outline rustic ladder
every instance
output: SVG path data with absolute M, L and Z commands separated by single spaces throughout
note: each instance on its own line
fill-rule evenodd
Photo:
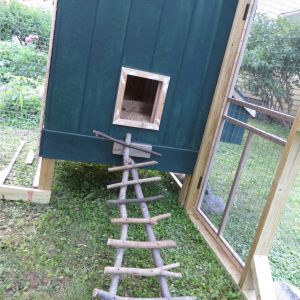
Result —
M 98 289 L 94 289 L 93 296 L 106 300 L 132 300 L 137 299 L 144 300 L 167 299 L 194 300 L 194 297 L 172 297 L 168 288 L 167 278 L 180 278 L 182 274 L 169 271 L 180 266 L 176 263 L 169 265 L 164 265 L 159 249 L 166 248 L 176 247 L 176 242 L 167 240 L 157 241 L 156 239 L 153 228 L 159 221 L 171 217 L 169 213 L 153 217 L 151 217 L 146 203 L 160 200 L 164 196 L 144 197 L 141 184 L 160 180 L 159 177 L 144 179 L 140 179 L 136 168 L 154 165 L 158 163 L 154 161 L 136 164 L 133 159 L 129 156 L 129 150 L 132 146 L 131 141 L 131 134 L 127 133 L 125 142 L 114 139 L 97 131 L 96 135 L 114 142 L 124 145 L 123 154 L 123 166 L 117 167 L 109 168 L 109 172 L 123 171 L 122 182 L 118 184 L 109 185 L 107 189 L 120 188 L 119 196 L 118 200 L 108 200 L 109 204 L 119 206 L 121 218 L 115 218 L 111 220 L 113 224 L 117 224 L 121 226 L 121 233 L 120 240 L 108 239 L 108 245 L 117 248 L 117 252 L 114 265 L 113 267 L 106 267 L 103 273 L 112 275 L 111 285 L 109 292 Z M 158 277 L 161 291 L 161 298 L 141 298 L 121 297 L 117 295 L 117 290 L 120 282 L 120 278 L 125 275 L 151 277 L 155 276 Z M 122 267 L 123 258 L 126 248 L 151 249 L 155 268 L 146 269 L 134 268 L 128 268 Z M 148 241 L 144 242 L 140 241 L 127 241 L 129 224 L 141 224 L 145 225 Z M 137 204 L 140 206 L 143 218 L 128 218 L 126 204 Z M 126 199 L 127 187 L 133 184 L 137 199 Z M 132 180 L 128 181 L 131 173 Z M 157 154 L 152 151 L 151 154 Z

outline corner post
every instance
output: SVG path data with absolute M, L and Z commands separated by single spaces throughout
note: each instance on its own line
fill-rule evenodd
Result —
M 55 160 L 43 158 L 42 157 L 40 174 L 38 187 L 40 190 L 44 190 L 51 191 L 52 184 L 54 172 L 55 164 Z

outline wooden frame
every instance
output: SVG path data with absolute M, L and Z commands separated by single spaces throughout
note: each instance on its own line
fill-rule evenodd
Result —
M 164 106 L 166 98 L 169 85 L 170 77 L 152 73 L 133 69 L 122 67 L 120 80 L 116 102 L 115 111 L 114 113 L 113 124 L 118 125 L 140 128 L 154 130 L 159 130 L 161 120 Z M 123 119 L 121 115 L 125 92 L 126 85 L 128 76 L 134 76 L 158 81 L 159 82 L 157 91 L 150 120 L 150 122 L 144 121 L 133 120 Z

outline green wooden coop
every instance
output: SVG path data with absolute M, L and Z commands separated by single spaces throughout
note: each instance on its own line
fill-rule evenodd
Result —
M 93 130 L 99 130 L 116 138 L 124 139 L 126 133 L 131 132 L 134 142 L 152 145 L 154 150 L 163 154 L 158 160 L 157 168 L 163 171 L 170 171 L 191 174 L 194 168 L 229 36 L 237 6 L 238 0 L 94 0 L 60 0 L 57 5 L 56 18 L 46 100 L 45 115 L 40 147 L 40 155 L 44 158 L 108 164 L 120 164 L 121 156 L 112 154 L 112 144 L 108 141 L 94 137 Z

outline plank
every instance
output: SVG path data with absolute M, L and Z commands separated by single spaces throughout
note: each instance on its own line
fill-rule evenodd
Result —
M 161 177 L 153 177 L 149 178 L 145 178 L 143 179 L 131 180 L 126 182 L 122 182 L 113 184 L 107 185 L 107 189 L 110 189 L 119 188 L 123 186 L 126 186 L 140 184 L 147 183 L 156 182 L 161 180 Z
M 129 241 L 112 239 L 108 239 L 107 245 L 110 246 L 117 248 L 123 248 L 142 249 L 154 249 L 171 248 L 175 248 L 177 247 L 176 242 L 172 241 L 172 240 L 152 241 Z
M 25 141 L 21 141 L 13 157 L 7 166 L 1 171 L 0 172 L 0 185 L 2 185 L 5 181 L 7 177 L 12 169 L 19 155 L 22 150 L 22 149 L 27 142 Z
M 53 179 L 55 164 L 55 160 L 52 159 L 42 158 L 40 171 L 39 184 L 39 189 L 46 190 L 51 190 L 52 183 Z
M 176 264 L 167 265 L 162 267 L 156 268 L 143 269 L 139 268 L 125 268 L 105 267 L 104 272 L 104 274 L 113 274 L 124 275 L 139 276 L 148 277 L 163 276 L 173 278 L 180 278 L 183 276 L 179 273 L 177 273 L 168 271 L 168 270 L 173 269 L 179 267 L 179 263 L 174 263 Z
M 257 299 L 264 300 L 275 300 L 277 299 L 275 291 L 275 289 L 272 277 L 271 270 L 268 258 L 267 256 L 255 255 L 254 254 L 251 268 L 252 270 L 252 277 L 254 281 L 254 285 L 256 292 Z
M 129 199 L 110 200 L 107 201 L 108 204 L 116 205 L 129 204 L 138 204 L 144 202 L 154 202 L 159 200 L 163 198 L 163 195 L 160 195 L 156 196 L 143 198 Z
M 111 219 L 111 223 L 114 224 L 150 224 L 155 225 L 161 220 L 166 219 L 171 217 L 171 214 L 169 213 L 165 214 L 164 214 L 153 217 L 148 219 L 142 218 L 115 218 Z
M 108 172 L 114 172 L 128 170 L 139 168 L 140 168 L 156 165 L 159 163 L 156 161 L 148 161 L 150 162 L 146 162 L 133 164 L 126 166 L 120 166 L 108 168 Z
M 35 175 L 34 177 L 32 186 L 35 188 L 38 188 L 39 186 L 39 182 L 41 170 L 42 158 L 39 158 L 38 164 Z
M 150 151 L 152 151 L 152 147 L 151 145 L 147 145 L 135 143 L 132 143 L 131 145 L 139 148 L 145 150 L 143 151 L 132 148 L 130 149 L 129 154 L 132 157 L 146 158 L 150 158 L 151 156 Z M 119 144 L 120 143 L 114 143 L 113 146 L 113 154 L 118 155 L 123 155 L 123 150 L 124 146 Z
M 170 297 L 152 298 L 143 298 L 125 297 L 117 296 L 117 295 L 98 289 L 94 289 L 93 292 L 93 297 L 97 297 L 103 300 L 196 300 L 196 297 L 189 297 L 185 296 L 181 297 Z
M 25 164 L 30 165 L 32 165 L 34 158 L 34 151 L 31 149 L 30 149 L 27 155 L 25 160 Z
M 21 201 L 25 201 L 31 203 L 42 204 L 46 204 L 50 203 L 51 191 L 41 190 L 29 188 L 20 187 L 8 185 L 0 185 L 0 198 L 3 200 Z

